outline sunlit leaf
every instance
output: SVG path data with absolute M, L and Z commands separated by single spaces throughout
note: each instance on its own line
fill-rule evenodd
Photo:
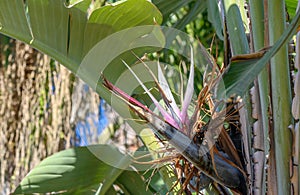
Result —
M 298 2 L 297 0 L 285 0 L 287 10 L 290 17 L 291 18 L 293 18 L 295 16 Z
M 91 13 L 91 17 L 88 19 L 87 10 L 90 0 L 84 1 L 77 0 L 71 1 L 67 4 L 60 0 L 42 0 L 38 1 L 32 0 L 25 1 L 11 0 L 2 0 L 0 3 L 0 33 L 7 35 L 30 44 L 39 50 L 49 55 L 64 65 L 72 71 L 76 71 L 86 52 L 99 41 L 107 36 L 120 30 L 140 25 L 152 25 L 162 23 L 162 17 L 159 11 L 151 2 L 144 0 L 129 0 L 112 5 L 108 5 L 95 10 Z
M 124 171 L 113 167 L 100 159 L 112 158 L 126 168 L 130 162 L 127 157 L 120 153 L 117 149 L 107 145 L 93 145 L 95 146 L 81 147 L 62 151 L 51 156 L 45 159 L 28 174 L 21 182 L 15 191 L 14 194 L 25 193 L 44 193 L 48 192 L 73 191 L 84 189 L 100 183 L 104 180 L 114 180 L 112 182 Z M 116 176 L 112 177 L 116 172 Z

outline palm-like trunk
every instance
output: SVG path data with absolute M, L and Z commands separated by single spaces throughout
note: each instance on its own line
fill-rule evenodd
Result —
M 48 156 L 60 150 L 70 147 L 71 139 L 74 138 L 69 119 L 71 107 L 71 103 L 70 99 L 71 95 L 70 90 L 71 83 L 70 76 L 70 72 L 50 59 L 49 57 L 33 49 L 28 45 L 0 35 L 0 57 L 1 61 L 0 68 L 0 148 L 1 151 L 0 156 L 1 160 L 0 166 L 0 184 L 1 194 L 9 194 L 17 185 L 25 175 L 43 159 Z

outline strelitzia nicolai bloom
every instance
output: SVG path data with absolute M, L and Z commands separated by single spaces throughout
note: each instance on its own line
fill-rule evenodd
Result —
M 234 166 L 225 159 L 225 157 L 218 152 L 216 153 L 210 151 L 209 144 L 200 144 L 191 139 L 190 134 L 195 124 L 197 115 L 199 111 L 199 107 L 196 107 L 191 117 L 188 116 L 188 108 L 191 103 L 194 91 L 194 61 L 193 50 L 191 46 L 191 60 L 190 71 L 182 105 L 180 110 L 177 105 L 175 99 L 172 94 L 171 90 L 163 73 L 159 64 L 158 65 L 158 80 L 153 76 L 154 80 L 167 109 L 164 108 L 141 81 L 126 62 L 122 61 L 128 69 L 137 80 L 151 99 L 153 103 L 159 111 L 160 115 L 155 113 L 137 100 L 133 98 L 111 83 L 102 75 L 103 84 L 106 88 L 120 97 L 126 102 L 130 109 L 134 111 L 140 118 L 148 122 L 148 124 L 153 130 L 156 135 L 164 137 L 185 159 L 196 167 L 202 174 L 200 178 L 201 180 L 205 180 L 207 184 L 203 185 L 203 187 L 213 181 L 241 193 L 247 193 L 247 188 L 244 174 L 238 167 Z M 150 69 L 149 72 L 154 75 Z

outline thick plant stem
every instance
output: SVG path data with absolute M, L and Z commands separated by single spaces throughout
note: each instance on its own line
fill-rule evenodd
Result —
M 292 100 L 291 96 L 290 79 L 287 47 L 285 44 L 271 60 L 271 90 L 272 106 L 273 122 L 273 126 L 275 145 L 276 172 L 278 187 L 278 194 L 285 194 L 290 191 L 290 176 L 289 169 L 291 154 L 291 143 L 290 132 L 288 127 L 291 123 L 292 118 L 291 113 L 291 104 Z M 270 45 L 273 45 L 284 31 L 286 26 L 285 20 L 285 16 L 284 1 L 280 0 L 268 0 L 269 33 Z
M 259 186 L 254 186 L 257 190 L 257 194 L 266 194 L 266 187 L 265 183 L 266 179 L 266 171 L 263 169 L 266 165 L 266 160 L 265 155 L 267 155 L 269 150 L 268 134 L 269 130 L 269 120 L 268 116 L 269 100 L 268 101 L 269 95 L 269 84 L 267 67 L 262 70 L 257 79 L 258 83 L 259 96 L 260 114 L 258 120 L 260 124 L 260 135 L 257 136 L 263 136 L 264 151 L 264 155 L 262 160 L 264 165 L 262 166 L 263 170 L 258 170 L 261 172 L 260 179 L 263 182 L 259 182 Z M 250 9 L 250 13 L 252 28 L 252 35 L 253 41 L 254 51 L 258 51 L 258 50 L 263 48 L 264 46 L 264 3 L 260 0 L 249 0 Z M 256 174 L 256 179 L 258 177 Z

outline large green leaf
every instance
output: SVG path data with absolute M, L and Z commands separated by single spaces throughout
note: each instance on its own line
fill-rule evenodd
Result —
M 22 2 L 17 0 L 1 0 L 0 3 L 0 32 L 9 35 L 13 33 L 15 38 L 22 40 L 26 42 L 30 42 L 32 38 L 31 30 L 28 23 L 25 11 L 25 8 Z
M 131 191 L 136 190 L 142 194 L 147 194 L 146 187 L 140 175 L 136 172 L 127 170 L 124 173 L 124 169 L 128 167 L 130 163 L 130 157 L 122 154 L 114 147 L 107 145 L 94 145 L 92 146 L 75 148 L 62 151 L 51 156 L 45 159 L 28 174 L 22 181 L 13 194 L 28 193 L 64 192 L 71 193 L 78 193 L 83 192 L 92 187 L 97 186 L 102 182 L 109 183 L 110 185 L 116 182 L 120 184 L 124 188 Z M 118 167 L 123 167 L 123 170 L 107 164 L 109 161 L 118 162 Z M 100 190 L 104 194 L 109 188 Z M 128 186 L 134 183 L 137 184 L 134 186 Z M 106 159 L 105 162 L 100 159 Z
M 247 28 L 244 24 L 245 20 L 243 18 L 243 12 L 240 11 L 240 4 L 236 4 L 235 0 L 231 0 L 233 1 L 226 1 L 228 2 L 224 5 L 226 10 L 226 21 L 227 25 L 228 33 L 230 37 L 230 42 L 232 55 L 244 54 L 249 53 L 249 46 L 245 30 L 245 28 Z
M 225 85 L 225 90 L 221 87 L 217 90 L 218 97 L 224 97 L 225 94 L 227 98 L 228 97 L 234 95 L 238 95 L 243 96 L 248 89 L 251 84 L 268 62 L 276 53 L 280 48 L 292 36 L 299 24 L 300 20 L 300 12 L 298 12 L 292 21 L 288 28 L 280 38 L 265 55 L 261 58 L 238 61 L 234 61 L 234 62 L 230 64 L 229 69 L 225 72 L 223 76 L 223 80 Z
M 293 18 L 295 15 L 298 2 L 297 0 L 285 0 L 287 10 L 290 17 Z
M 133 51 L 138 55 L 142 55 L 146 52 L 150 52 L 157 49 L 150 48 L 145 45 L 139 45 L 139 43 L 148 43 L 158 42 L 155 47 L 162 47 L 164 38 L 156 29 L 155 33 L 152 32 L 153 28 L 149 27 L 142 28 L 138 31 L 133 31 L 129 32 L 132 27 L 159 24 L 162 22 L 162 16 L 158 9 L 150 2 L 146 0 L 133 0 L 121 1 L 111 5 L 103 6 L 91 12 L 89 19 L 87 16 L 87 9 L 91 0 L 74 1 L 68 2 L 73 4 L 66 4 L 61 0 L 36 0 L 20 1 L 0 0 L 0 33 L 13 37 L 30 44 L 34 47 L 47 54 L 65 66 L 74 73 L 75 73 L 95 90 L 97 85 L 97 92 L 109 103 L 111 98 L 101 85 L 97 84 L 101 72 L 104 72 L 108 79 L 115 82 L 124 71 L 125 67 L 121 60 L 125 60 L 128 64 L 132 64 L 137 58 L 130 52 Z M 88 63 L 93 66 L 94 70 L 85 70 L 88 74 L 82 74 L 78 69 L 82 61 L 99 42 L 104 41 L 103 48 L 101 51 L 94 51 L 97 57 L 101 57 L 101 62 L 91 59 L 89 54 Z M 110 36 L 123 31 L 112 43 Z M 115 49 L 123 48 L 120 53 L 116 54 Z M 149 39 L 150 35 L 158 36 Z M 129 29 L 128 32 L 123 29 Z M 125 107 L 119 106 L 120 109 Z M 102 62 L 106 62 L 99 65 Z
M 223 24 L 221 11 L 218 4 L 219 1 L 215 0 L 209 0 L 208 2 L 207 0 L 208 14 L 208 19 L 212 24 L 214 27 L 216 31 L 216 33 L 221 40 L 225 39 L 224 38 L 223 33 Z
M 156 5 L 163 15 L 163 18 L 164 24 L 170 16 L 172 14 L 173 14 L 181 8 L 194 1 L 196 0 L 184 0 L 186 1 L 178 0 L 167 0 L 169 1 L 163 0 L 152 0 L 152 2 Z
M 108 146 L 102 145 L 97 146 L 81 147 L 73 149 L 69 149 L 55 154 L 49 157 L 44 160 L 29 173 L 22 181 L 14 193 L 34 193 L 57 192 L 65 190 L 70 190 L 83 189 L 93 185 L 101 182 L 105 178 L 107 174 L 111 173 L 115 168 L 105 163 L 95 156 L 89 149 L 90 147 L 95 151 L 99 151 L 99 154 L 104 153 L 109 154 L 114 153 L 116 160 L 120 160 L 124 159 L 124 155 L 118 152 L 113 148 Z
M 187 24 L 188 24 L 195 19 L 201 13 L 207 8 L 207 0 L 197 0 L 199 1 L 191 0 L 187 0 L 183 1 L 179 0 L 167 0 L 169 1 L 163 0 L 152 0 L 152 1 L 157 7 L 161 12 L 163 15 L 163 24 L 167 24 L 168 22 L 172 20 L 171 17 L 173 15 L 183 15 L 176 22 L 172 27 L 176 28 L 183 31 Z M 181 12 L 183 8 L 187 9 L 186 12 L 188 13 L 181 13 Z
M 107 36 L 115 32 L 128 28 L 140 25 L 152 25 L 156 23 L 160 24 L 162 21 L 162 16 L 156 7 L 148 1 L 144 0 L 129 0 L 113 5 L 108 5 L 95 10 L 91 14 L 90 18 L 87 17 L 87 9 L 91 0 L 77 1 L 70 1 L 77 4 L 71 4 L 67 6 L 62 0 L 30 0 L 26 1 L 10 0 L 0 0 L 0 33 L 10 36 L 30 44 L 34 47 L 54 58 L 72 71 L 76 71 L 81 61 L 90 48 Z
M 142 180 L 140 175 L 133 171 L 124 171 L 118 178 L 116 183 L 121 187 L 123 191 L 127 192 L 128 194 L 143 195 L 149 195 L 153 194 L 150 190 L 146 191 L 140 189 L 146 189 L 146 185 L 144 180 Z

